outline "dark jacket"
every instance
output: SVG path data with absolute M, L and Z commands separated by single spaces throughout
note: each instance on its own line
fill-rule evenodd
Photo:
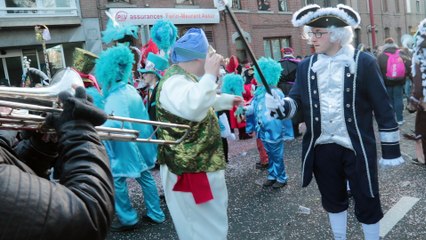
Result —
M 156 100 L 155 102 L 156 96 L 158 83 L 158 81 L 156 85 L 152 90 L 151 95 L 148 99 L 146 104 L 147 106 L 147 110 L 149 115 L 149 119 L 153 121 L 156 121 Z
M 286 96 L 287 96 L 290 90 L 293 85 L 296 78 L 296 71 L 299 61 L 299 60 L 292 57 L 283 57 L 279 62 L 282 68 L 282 70 L 280 78 L 277 86 L 281 89 Z
M 394 116 L 394 112 L 390 104 L 388 95 L 383 83 L 379 68 L 375 58 L 369 54 L 361 52 L 359 56 L 356 77 L 350 73 L 347 66 L 345 70 L 344 91 L 343 95 L 345 108 L 344 115 L 349 136 L 356 155 L 356 171 L 363 191 L 365 194 L 372 197 L 378 194 L 377 157 L 376 140 L 373 125 L 373 113 L 377 122 L 380 133 L 388 136 L 398 134 L 398 126 Z M 312 65 L 317 59 L 317 54 L 302 61 L 298 66 L 296 82 L 289 94 L 289 99 L 285 99 L 285 115 L 291 118 L 298 107 L 302 110 L 307 129 L 303 138 L 302 149 L 302 186 L 304 187 L 308 185 L 312 179 L 314 160 L 314 145 L 321 133 L 321 118 L 320 103 L 317 80 L 316 74 L 310 69 Z M 399 140 L 391 143 L 382 141 L 381 145 L 382 155 L 384 159 L 393 159 L 401 156 L 400 151 Z
M 405 84 L 406 78 L 410 76 L 411 68 L 411 61 L 408 56 L 405 56 L 400 50 L 400 55 L 404 62 L 405 67 L 406 71 L 406 76 L 403 78 L 390 80 L 386 78 L 387 66 L 388 59 L 389 57 L 384 53 L 395 53 L 395 52 L 398 48 L 396 45 L 392 44 L 385 44 L 383 49 L 381 53 L 377 56 L 377 60 L 379 64 L 380 70 L 386 86 L 396 86 Z
M 30 168 L 18 159 L 15 153 L 10 146 L 10 141 L 1 136 L 0 137 L 0 239 L 41 239 L 45 240 L 54 239 L 105 239 L 110 224 L 114 213 L 113 184 L 109 163 L 105 150 L 93 126 L 84 121 L 71 121 L 62 125 L 59 130 L 58 150 L 62 168 L 62 173 L 59 183 L 51 182 L 34 174 Z

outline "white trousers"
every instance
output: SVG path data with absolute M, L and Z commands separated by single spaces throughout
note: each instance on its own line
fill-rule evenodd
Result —
M 164 190 L 165 199 L 178 235 L 179 239 L 184 240 L 222 240 L 227 239 L 228 225 L 227 209 L 228 205 L 228 194 L 225 179 L 225 171 L 221 170 L 207 173 L 208 178 L 214 199 L 202 204 L 196 204 L 193 197 L 192 193 L 186 192 L 180 192 L 172 190 L 177 181 L 177 176 L 168 170 L 167 165 L 163 164 L 160 167 L 160 173 Z

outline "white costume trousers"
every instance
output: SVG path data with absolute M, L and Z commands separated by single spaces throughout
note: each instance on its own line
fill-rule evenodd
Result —
M 160 173 L 164 190 L 165 199 L 178 235 L 179 239 L 184 240 L 222 240 L 227 239 L 228 225 L 227 209 L 228 203 L 228 194 L 225 179 L 225 171 L 221 170 L 207 173 L 208 178 L 214 199 L 202 204 L 196 204 L 193 197 L 192 193 L 186 192 L 180 192 L 172 190 L 177 181 L 177 176 L 168 170 L 167 165 L 163 164 L 160 167 Z

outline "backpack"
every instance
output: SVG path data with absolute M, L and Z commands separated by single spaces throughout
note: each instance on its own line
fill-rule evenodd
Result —
M 395 53 L 392 53 L 384 52 L 388 57 L 386 73 L 386 79 L 391 80 L 397 80 L 404 79 L 406 75 L 406 70 L 405 65 L 403 60 L 400 56 L 399 54 L 400 50 L 396 50 Z

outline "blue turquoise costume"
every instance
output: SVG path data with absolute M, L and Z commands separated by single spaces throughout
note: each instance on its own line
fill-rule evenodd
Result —
M 294 135 L 291 120 L 281 120 L 271 117 L 268 110 L 265 105 L 265 97 L 266 91 L 264 86 L 259 86 L 256 90 L 251 104 L 248 106 L 246 114 L 247 120 L 246 132 L 249 133 L 255 131 L 258 137 L 263 143 L 269 159 L 268 168 L 268 180 L 275 180 L 278 182 L 283 183 L 287 182 L 288 178 L 285 171 L 284 154 L 284 141 L 294 139 Z M 261 58 L 258 63 L 265 75 L 265 77 L 273 92 L 282 99 L 284 99 L 284 94 L 280 89 L 276 87 L 279 79 L 280 70 L 269 69 L 267 65 L 274 67 L 281 68 L 280 64 L 271 59 Z M 256 79 L 261 79 L 257 76 L 257 71 L 255 71 Z M 277 72 L 279 74 L 273 74 Z
M 156 222 L 164 222 L 165 216 L 160 207 L 160 202 L 157 189 L 156 184 L 149 170 L 153 167 L 157 157 L 157 147 L 153 144 L 133 142 L 111 141 L 104 141 L 107 152 L 111 162 L 112 173 L 114 178 L 115 194 L 115 208 L 118 219 L 122 225 L 135 225 L 138 221 L 138 216 L 136 210 L 132 208 L 128 193 L 126 178 L 134 178 L 141 186 L 147 210 L 147 215 Z M 129 48 L 125 46 L 117 46 L 104 51 L 101 55 L 96 66 L 96 75 L 100 82 L 105 100 L 104 105 L 104 109 L 107 114 L 113 114 L 116 116 L 147 120 L 149 119 L 147 111 L 140 96 L 135 88 L 126 82 L 131 72 L 133 57 Z M 123 128 L 137 130 L 140 134 L 139 138 L 145 138 L 151 136 L 153 130 L 151 125 L 133 123 L 125 122 Z M 102 126 L 107 127 L 120 128 L 122 123 L 114 120 L 109 120 Z

